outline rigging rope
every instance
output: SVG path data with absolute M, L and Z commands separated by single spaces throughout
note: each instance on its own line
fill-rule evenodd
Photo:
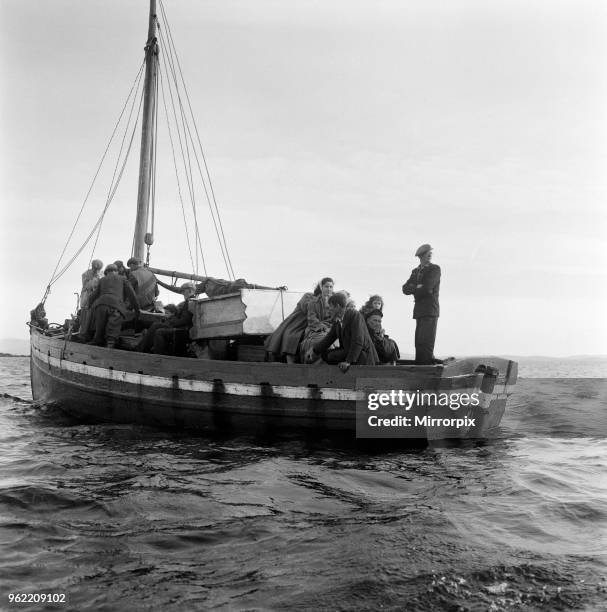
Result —
M 185 143 L 185 156 L 183 152 L 183 146 L 180 134 L 180 142 L 185 165 L 185 158 L 187 157 L 186 175 L 188 178 L 188 184 L 190 188 L 190 195 L 192 199 L 192 206 L 196 233 L 197 245 L 196 256 L 200 252 L 203 256 L 199 229 L 197 212 L 193 187 L 194 181 L 192 171 L 192 164 L 190 154 L 190 142 L 192 145 L 192 151 L 199 167 L 197 155 L 184 109 L 174 64 L 170 47 L 167 47 L 161 34 L 160 38 L 161 44 L 166 53 L 171 70 L 169 71 L 172 76 L 177 98 L 179 105 L 180 115 L 183 132 L 183 140 Z M 217 224 L 209 200 L 209 196 L 204 177 L 200 174 L 201 179 L 206 198 L 208 203 L 223 259 L 229 276 L 230 272 L 224 246 L 222 242 L 217 228 Z M 177 117 L 177 113 L 174 109 L 175 117 Z
M 223 253 L 225 249 L 224 259 L 227 259 L 228 274 L 235 278 L 235 274 L 233 268 L 227 245 L 225 234 L 208 167 L 196 121 L 192 109 L 189 95 L 172 35 L 170 25 L 168 21 L 164 7 L 164 2 L 160 0 L 160 6 L 162 15 L 166 26 L 170 48 L 172 48 L 181 79 L 188 106 L 194 127 L 208 182 L 213 204 L 212 205 L 207 191 L 206 185 L 197 155 L 196 159 L 199 171 L 205 190 L 205 192 L 221 248 Z M 215 221 L 215 216 L 213 213 L 213 205 L 217 216 L 217 223 Z M 219 230 L 216 224 L 219 223 Z M 190 139 L 192 137 L 190 132 Z
M 117 180 L 111 193 L 99 218 L 81 246 L 59 273 L 57 273 L 52 281 L 49 285 L 54 284 L 69 268 L 84 249 L 99 226 L 102 222 L 107 211 L 111 203 L 112 202 L 125 169 L 129 154 L 131 150 L 135 135 L 139 118 L 141 112 L 143 100 L 143 94 L 140 99 L 139 107 L 136 120 L 133 126 L 133 130 L 129 142 L 126 154 L 120 171 Z
M 141 84 L 141 74 L 134 94 L 132 98 L 132 101 L 128 119 L 124 130 L 120 147 L 116 160 L 116 161 L 106 200 L 110 198 L 113 189 L 115 184 L 116 175 L 119 165 L 121 156 L 124 148 L 124 144 L 128 133 L 129 127 L 131 123 L 133 112 L 137 98 L 137 93 Z M 103 222 L 99 224 L 89 261 L 89 267 L 90 267 L 102 229 Z
M 202 261 L 205 275 L 208 275 L 200 236 L 194 189 L 194 184 L 191 167 L 191 159 L 189 153 L 189 148 L 185 128 L 181 123 L 185 123 L 185 117 L 181 111 L 181 122 L 179 121 L 170 80 L 167 76 L 173 74 L 173 85 L 175 88 L 175 96 L 180 100 L 178 84 L 175 79 L 175 75 L 174 71 L 167 68 L 167 60 L 170 66 L 171 58 L 169 54 L 162 54 L 163 58 L 171 102 L 172 109 L 182 157 L 186 181 L 188 188 L 193 213 L 196 263 L 195 269 L 198 274 L 198 257 L 199 251 Z M 159 26 L 159 38 L 162 47 L 163 43 L 162 31 Z M 183 139 L 181 132 L 183 128 Z M 184 140 L 185 142 L 185 153 L 184 150 Z
M 158 133 L 158 97 L 159 65 L 157 55 L 154 53 L 153 60 L 156 64 L 156 70 L 153 71 L 154 77 L 154 81 L 153 85 L 154 91 L 154 96 L 153 101 L 154 105 L 152 110 L 153 118 L 153 123 L 152 152 L 151 150 L 152 158 L 151 191 L 151 213 L 148 219 L 149 227 L 146 224 L 146 233 L 148 229 L 151 239 L 148 243 L 148 235 L 145 236 L 146 250 L 146 265 L 149 265 L 151 243 L 153 242 L 155 222 L 156 181 L 157 159 L 157 143 L 156 136 Z
M 89 264 L 93 257 L 100 235 L 104 218 L 115 195 L 124 172 L 132 147 L 144 97 L 142 92 L 133 128 L 121 167 L 120 162 L 132 117 L 145 66 L 145 59 L 141 65 L 105 149 L 81 207 L 52 273 L 41 302 L 45 302 L 53 285 L 62 277 L 96 234 Z M 207 272 L 199 229 L 194 184 L 192 154 L 200 177 L 213 223 L 229 278 L 235 277 L 221 218 L 207 163 L 183 74 L 162 0 L 160 6 L 167 33 L 166 41 L 157 19 L 160 45 L 164 51 L 163 62 L 183 164 L 185 176 L 191 201 L 195 235 L 196 272 L 198 272 L 198 255 L 200 251 L 205 276 Z M 104 208 L 91 231 L 72 257 L 60 268 L 64 257 L 121 122 L 132 96 L 131 107 L 122 138 Z M 154 86 L 156 94 L 153 113 L 153 129 L 157 135 L 158 125 L 158 81 L 160 80 L 176 175 L 190 258 L 194 266 L 194 260 L 189 235 L 173 139 L 164 89 L 160 63 L 158 62 Z M 151 217 L 151 232 L 153 236 L 155 221 L 156 176 L 157 151 L 155 141 L 152 152 Z M 189 116 L 186 112 L 180 91 L 180 83 L 185 95 Z M 171 81 L 174 87 L 179 108 L 177 112 Z M 195 139 L 190 126 L 190 122 L 194 124 Z M 197 145 L 202 159 L 201 166 Z M 149 262 L 149 243 L 147 257 Z
M 60 276 L 56 276 L 57 270 L 72 238 L 81 216 L 97 178 L 123 116 L 134 89 L 139 86 L 143 72 L 145 62 L 142 62 L 134 82 L 130 90 L 111 135 L 90 185 L 84 200 L 59 257 L 48 283 L 43 297 L 41 303 L 45 302 L 52 286 Z
M 149 267 L 150 259 L 150 251 L 154 238 L 155 216 L 156 184 L 157 156 L 157 149 L 156 136 L 158 132 L 157 98 L 158 94 L 158 71 L 153 71 L 154 77 L 154 81 L 153 85 L 154 91 L 153 107 L 152 112 L 153 119 L 152 134 L 153 132 L 151 154 L 152 158 L 151 167 L 152 167 L 150 188 L 150 199 L 151 209 L 148 213 L 148 218 L 146 221 L 146 233 L 144 239 L 146 247 L 146 253 L 145 264 Z M 155 61 L 158 69 L 157 57 L 155 55 L 153 61 Z
M 155 210 L 156 192 L 157 158 L 157 145 L 156 138 L 152 138 L 153 145 L 152 184 L 151 213 L 150 231 L 153 237 L 155 225 Z M 154 102 L 154 134 L 158 135 L 158 98 L 159 64 L 157 60 L 157 54 L 154 61 L 157 63 L 157 69 L 155 72 L 155 80 L 154 87 L 155 91 Z
M 181 188 L 177 163 L 175 155 L 175 150 L 166 102 L 166 98 L 164 88 L 162 77 L 162 73 L 160 73 L 160 85 L 167 124 L 170 143 L 176 177 L 179 201 L 181 206 L 188 249 L 192 267 L 192 269 L 196 269 L 193 258 L 187 221 Z M 206 266 L 205 268 L 205 276 L 206 274 Z

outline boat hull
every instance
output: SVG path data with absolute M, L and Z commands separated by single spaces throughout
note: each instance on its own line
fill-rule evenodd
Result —
M 471 427 L 427 427 L 422 425 L 408 431 L 408 437 L 433 438 L 485 437 L 497 428 L 516 379 L 516 363 L 498 358 L 473 358 L 457 360 L 446 366 L 354 366 L 344 375 L 336 366 L 216 361 L 153 355 L 90 346 L 46 336 L 33 329 L 31 337 L 31 376 L 33 397 L 38 402 L 54 404 L 83 421 L 138 423 L 153 426 L 236 432 L 307 430 L 326 432 L 357 432 L 357 402 L 363 401 L 365 388 L 389 389 L 480 394 L 481 405 L 459 409 L 458 416 L 467 416 L 475 422 Z M 410 413 L 431 418 L 453 417 L 449 407 L 437 407 L 417 409 Z M 495 369 L 489 380 L 486 373 L 477 371 L 479 364 Z M 361 411 L 359 402 L 358 415 L 360 421 Z

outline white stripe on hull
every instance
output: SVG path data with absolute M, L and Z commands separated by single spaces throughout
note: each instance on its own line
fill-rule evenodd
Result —
M 217 391 L 217 385 L 214 381 L 195 380 L 184 378 L 173 378 L 142 374 L 105 368 L 78 363 L 38 353 L 33 358 L 47 365 L 61 370 L 92 377 L 100 380 L 122 382 L 146 387 L 206 393 L 211 393 Z M 338 401 L 358 401 L 366 399 L 365 390 L 323 387 L 318 389 L 305 386 L 271 385 L 272 397 L 291 399 L 310 399 L 313 392 L 315 399 Z M 248 396 L 264 396 L 267 392 L 258 384 L 227 382 L 221 381 L 221 392 L 229 395 Z M 503 393 L 494 393 L 490 395 L 491 400 L 507 398 L 510 385 L 506 385 Z M 452 377 L 455 378 L 466 378 L 466 375 Z

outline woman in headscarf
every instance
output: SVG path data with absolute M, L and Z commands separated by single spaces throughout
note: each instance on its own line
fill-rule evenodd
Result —
M 333 294 L 334 280 L 329 277 L 325 277 L 319 282 L 320 290 L 320 294 L 307 304 L 307 323 L 300 349 L 301 360 L 305 363 L 306 355 L 312 346 L 324 338 L 331 328 L 331 316 L 328 305 L 328 298 Z
M 271 354 L 273 360 L 277 359 L 284 360 L 288 363 L 296 363 L 298 359 L 298 349 L 307 325 L 307 308 L 309 303 L 319 296 L 321 292 L 320 286 L 318 283 L 313 292 L 307 292 L 299 301 L 294 310 L 277 328 L 265 341 L 265 348 L 267 352 Z
M 360 312 L 366 319 L 366 315 L 373 310 L 378 310 L 383 313 L 384 302 L 382 297 L 378 295 L 371 295 L 365 304 L 361 307 Z

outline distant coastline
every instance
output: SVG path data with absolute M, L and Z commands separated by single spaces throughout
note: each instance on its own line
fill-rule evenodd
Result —
M 24 355 L 19 354 L 3 353 L 0 352 L 0 357 L 20 358 L 21 357 L 29 357 L 29 355 L 22 354 Z

